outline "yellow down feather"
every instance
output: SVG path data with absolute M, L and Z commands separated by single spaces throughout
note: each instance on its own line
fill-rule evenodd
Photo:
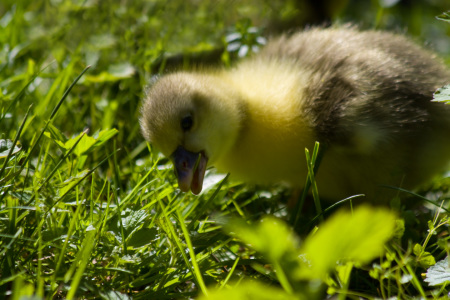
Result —
M 200 192 L 205 166 L 214 166 L 221 172 L 230 173 L 232 178 L 262 184 L 282 182 L 294 187 L 303 187 L 307 171 L 304 149 L 313 147 L 316 140 L 326 149 L 316 180 L 320 193 L 324 198 L 334 201 L 356 194 L 365 193 L 369 199 L 385 202 L 391 195 L 383 185 L 412 188 L 444 170 L 450 157 L 450 109 L 443 104 L 431 102 L 433 90 L 450 81 L 449 72 L 434 55 L 399 35 L 374 31 L 362 32 L 354 28 L 335 28 L 331 29 L 313 29 L 273 40 L 258 54 L 237 64 L 234 68 L 191 72 L 181 72 L 165 75 L 150 87 L 143 105 L 141 123 L 144 136 L 167 156 L 174 160 L 180 186 L 185 191 L 191 188 L 194 193 Z

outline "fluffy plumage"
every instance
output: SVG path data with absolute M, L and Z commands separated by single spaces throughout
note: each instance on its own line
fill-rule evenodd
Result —
M 229 69 L 195 72 L 181 72 L 165 75 L 149 88 L 142 107 L 141 123 L 143 136 L 174 161 L 180 188 L 184 191 L 200 192 L 206 165 L 214 165 L 219 171 L 231 173 L 231 178 L 262 184 L 284 182 L 294 187 L 302 187 L 306 177 L 305 147 L 312 149 L 315 141 L 319 141 L 326 150 L 317 178 L 318 190 L 324 198 L 335 200 L 361 193 L 380 202 L 386 197 L 384 185 L 412 188 L 444 169 L 450 157 L 450 110 L 448 106 L 430 101 L 435 90 L 450 81 L 450 73 L 432 53 L 418 46 L 403 36 L 377 31 L 360 31 L 354 28 L 334 28 L 330 29 L 314 29 L 280 37 L 269 42 L 261 52 Z

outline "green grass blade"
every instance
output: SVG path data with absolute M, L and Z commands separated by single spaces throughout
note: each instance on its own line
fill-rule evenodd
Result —
M 15 147 L 16 146 L 22 132 L 24 126 L 28 117 L 29 113 L 30 110 L 32 105 L 30 105 L 19 128 L 14 139 L 13 144 L 9 152 L 1 169 L 0 170 L 0 179 L 1 179 L 6 168 L 6 166 L 9 161 L 10 157 L 11 157 Z
M 225 287 L 228 282 L 234 273 L 235 270 L 239 262 L 240 258 L 241 257 L 237 257 L 232 267 L 229 271 L 226 278 L 225 279 L 221 284 L 221 288 Z
M 52 279 L 52 286 L 57 286 L 56 282 L 57 284 L 56 278 L 63 262 L 66 257 L 66 250 L 74 231 L 76 226 L 79 221 L 78 217 L 80 211 L 82 207 L 83 206 L 79 205 L 72 216 L 72 220 L 71 221 L 62 247 L 59 252 L 59 254 L 56 261 L 57 261 L 56 265 Z
M 162 212 L 164 218 L 166 222 L 166 224 L 171 234 L 173 240 L 177 246 L 186 264 L 186 266 L 190 271 L 191 273 L 195 275 L 196 274 L 190 262 L 185 253 L 185 247 L 183 247 L 182 243 L 179 238 L 171 221 L 170 221 L 166 206 L 164 205 L 160 199 L 158 199 L 158 201 L 163 211 Z M 195 276 L 193 276 L 200 288 L 201 286 L 202 285 L 198 282 L 198 278 Z M 179 223 L 181 223 L 181 220 L 179 220 Z M 161 289 L 161 286 L 157 287 Z
M 189 254 L 191 258 L 191 261 L 193 266 L 194 274 L 201 289 L 203 294 L 206 296 L 208 295 L 208 292 L 205 284 L 203 278 L 202 273 L 197 262 L 197 260 L 188 231 L 186 227 L 184 218 L 183 217 L 179 211 L 177 209 L 177 215 L 179 222 L 179 224 L 181 228 L 187 245 L 189 250 Z
M 83 243 L 77 256 L 71 267 L 65 276 L 65 282 L 69 282 L 70 279 L 72 279 L 67 297 L 67 299 L 74 299 L 79 285 L 82 277 L 86 268 L 90 261 L 91 253 L 96 243 L 95 235 L 96 237 L 97 230 L 90 230 L 86 235 L 83 241 Z
M 53 119 L 56 114 L 69 93 L 73 87 L 78 81 L 81 77 L 90 67 L 91 66 L 88 66 L 80 73 L 65 92 L 63 96 L 53 110 L 50 117 L 40 132 L 39 136 L 38 136 L 29 152 L 27 157 L 23 163 L 21 168 L 20 171 L 22 171 L 26 164 L 27 164 L 28 160 L 32 158 L 32 155 L 38 146 L 41 139 L 44 134 L 45 131 L 50 123 Z
M 90 67 L 91 66 L 87 66 L 76 78 L 66 90 L 60 100 L 54 108 L 51 114 L 49 119 L 50 121 L 52 120 L 67 97 L 72 89 L 79 80 L 87 71 Z
M 305 149 L 305 152 L 308 170 L 308 178 L 309 178 L 312 190 L 313 199 L 315 204 L 316 210 L 316 212 L 319 216 L 321 222 L 323 222 L 323 218 L 322 211 L 317 185 L 315 179 L 315 175 L 314 170 L 317 157 L 319 149 L 319 143 L 316 142 L 313 152 L 312 156 L 310 157 L 308 149 Z
M 16 97 L 12 100 L 10 104 L 3 113 L 3 114 L 0 115 L 0 123 L 4 118 L 4 117 L 10 110 L 25 94 L 28 88 L 35 80 L 49 65 L 47 65 L 41 70 L 33 75 L 29 81 L 27 83 L 19 92 Z
M 311 180 L 309 175 L 308 175 L 303 189 L 300 198 L 297 202 L 293 211 L 290 218 L 290 224 L 292 224 L 294 228 L 296 228 L 300 219 L 301 213 L 306 199 L 308 194 L 311 187 Z M 313 166 L 312 168 L 314 176 L 318 174 L 320 164 L 326 151 L 326 147 L 324 146 L 319 147 L 319 143 L 317 141 L 314 146 L 313 155 Z M 311 167 L 307 162 L 308 174 L 309 174 Z M 307 149 L 304 150 L 307 151 Z
M 44 186 L 48 183 L 56 172 L 60 167 L 62 164 L 72 152 L 76 147 L 77 145 L 81 140 L 87 132 L 87 128 L 80 136 L 74 144 L 67 152 L 58 162 L 54 168 L 46 178 L 42 184 L 40 186 L 37 191 L 41 191 Z M 27 205 L 29 205 L 35 198 L 36 194 L 33 194 L 29 201 L 28 200 Z
M 56 201 L 54 201 L 52 205 L 50 205 L 46 212 L 47 215 L 55 205 L 64 199 L 65 196 L 76 187 L 84 180 L 88 177 L 100 166 L 109 159 L 109 157 L 113 154 L 110 154 L 103 160 L 92 169 L 87 172 L 80 180 L 69 189 Z M 31 202 L 32 201 L 28 201 L 26 205 L 29 205 Z

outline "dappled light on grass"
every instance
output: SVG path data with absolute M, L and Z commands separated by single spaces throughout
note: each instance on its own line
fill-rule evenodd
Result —
M 171 163 L 144 142 L 139 129 L 139 107 L 145 88 L 158 72 L 177 67 L 184 68 L 197 64 L 203 52 L 217 54 L 214 60 L 231 66 L 234 56 L 247 55 L 263 42 L 262 37 L 274 16 L 279 20 L 299 15 L 300 11 L 292 7 L 295 1 L 139 1 L 86 1 L 22 1 L 4 0 L 0 8 L 0 298 L 22 299 L 198 299 L 321 299 L 334 295 L 338 298 L 393 298 L 403 299 L 447 297 L 448 269 L 445 264 L 449 249 L 447 208 L 448 179 L 436 180 L 430 194 L 441 197 L 437 205 L 415 209 L 401 208 L 397 215 L 379 208 L 356 208 L 353 213 L 339 209 L 348 207 L 349 201 L 345 201 L 330 209 L 319 202 L 321 185 L 313 186 L 316 203 L 307 203 L 293 212 L 285 208 L 290 192 L 278 187 L 255 187 L 230 180 L 209 170 L 204 181 L 205 188 L 199 196 L 179 192 Z M 380 25 L 387 20 L 392 23 L 394 9 L 379 11 L 363 10 Z M 308 154 L 310 175 L 314 176 L 321 159 L 316 147 Z M 426 15 L 412 3 L 415 8 L 407 17 L 414 24 L 422 22 Z M 363 0 L 348 6 L 348 16 L 361 15 Z M 433 23 L 419 29 L 434 32 L 446 29 Z M 447 101 L 448 89 L 444 89 L 435 95 L 437 100 Z

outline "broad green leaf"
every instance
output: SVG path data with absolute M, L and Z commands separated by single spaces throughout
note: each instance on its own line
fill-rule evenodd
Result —
M 122 79 L 131 77 L 135 74 L 136 70 L 130 63 L 122 63 L 118 64 L 112 65 L 108 68 L 109 73 L 118 78 Z
M 107 49 L 113 47 L 117 42 L 117 37 L 109 33 L 103 33 L 105 34 L 92 35 L 89 39 L 89 40 L 88 44 L 90 48 L 97 50 Z
M 112 128 L 114 123 L 117 119 L 116 117 L 119 106 L 119 102 L 115 100 L 105 100 L 101 102 L 105 102 L 106 104 L 103 108 L 104 114 L 103 112 L 102 124 L 102 128 Z
M 299 250 L 299 242 L 293 231 L 283 222 L 275 217 L 267 216 L 262 219 L 259 223 L 252 226 L 242 222 L 234 222 L 227 227 L 237 235 L 241 239 L 255 250 L 262 254 L 264 258 L 273 264 L 276 275 L 282 287 L 289 293 L 293 293 L 293 288 L 288 278 L 292 278 L 299 270 L 300 265 Z
M 445 12 L 440 15 L 436 16 L 436 18 L 443 21 L 450 22 L 450 11 L 446 11 L 448 12 Z
M 343 285 L 348 285 L 350 282 L 350 275 L 353 268 L 353 263 L 349 262 L 345 263 L 347 264 L 337 266 L 336 269 L 339 280 Z
M 449 259 L 448 257 L 444 259 L 439 261 L 433 266 L 432 266 L 427 270 L 426 277 L 424 280 L 426 282 L 431 286 L 441 285 L 450 282 L 450 270 Z
M 85 177 L 88 172 L 88 170 L 84 170 L 79 173 L 78 174 L 67 179 L 63 182 L 60 184 L 60 188 L 57 193 L 59 198 L 63 196 L 70 190 L 75 186 Z
M 360 206 L 352 213 L 348 211 L 339 211 L 322 225 L 314 235 L 310 235 L 306 240 L 302 249 L 308 262 L 308 267 L 304 266 L 298 276 L 305 279 L 324 278 L 328 272 L 334 269 L 338 261 L 349 261 L 364 264 L 381 255 L 384 249 L 384 244 L 392 237 L 395 232 L 395 227 L 396 219 L 395 214 L 388 210 L 383 208 L 373 208 L 366 206 Z
M 402 219 L 397 219 L 394 233 L 393 237 L 399 240 L 403 237 L 405 230 L 405 221 Z
M 419 244 L 415 244 L 413 250 L 414 254 L 417 256 L 417 260 L 421 267 L 422 266 L 424 268 L 428 268 L 436 263 L 435 259 L 431 254 L 430 252 L 425 251 L 425 249 Z
M 69 290 L 67 295 L 67 299 L 71 299 L 75 298 L 75 294 L 82 279 L 85 269 L 91 260 L 91 253 L 97 241 L 95 237 L 97 233 L 97 230 L 89 230 L 85 236 L 79 252 L 78 252 L 76 257 L 69 269 L 64 276 L 64 280 L 67 284 L 70 280 L 71 281 Z
M 127 240 L 127 245 L 133 247 L 137 248 L 151 243 L 155 239 L 158 232 L 155 228 L 142 228 L 132 233 L 131 237 Z
M 136 73 L 136 69 L 132 65 L 128 63 L 123 63 L 119 64 L 113 65 L 108 68 L 108 71 L 104 71 L 97 75 L 85 75 L 85 81 L 94 83 L 105 82 L 110 82 L 117 81 L 123 79 L 132 77 Z
M 230 289 L 224 288 L 223 289 L 211 290 L 209 291 L 208 296 L 202 296 L 197 299 L 202 300 L 212 299 L 216 300 L 275 300 L 273 299 L 282 300 L 296 300 L 307 299 L 301 295 L 290 295 L 285 292 L 282 289 L 265 284 L 253 281 L 244 281 L 235 286 Z
M 66 143 L 68 139 L 62 134 L 60 130 L 51 124 L 50 123 L 47 127 L 47 129 L 44 133 L 45 136 L 51 139 L 59 145 L 60 147 L 65 148 L 65 143 Z
M 13 141 L 10 140 L 0 139 L 0 158 L 2 158 L 7 157 L 9 152 L 13 146 Z M 20 151 L 21 149 L 20 144 L 15 146 L 14 147 L 12 154 L 14 154 Z
M 35 289 L 33 285 L 24 280 L 22 276 L 18 276 L 14 281 L 13 286 L 13 290 L 12 297 L 9 299 L 16 300 L 40 300 L 45 298 L 39 297 L 34 293 L 36 293 Z
M 81 156 L 86 154 L 92 151 L 102 145 L 107 141 L 117 134 L 118 132 L 115 128 L 107 130 L 103 130 L 97 133 L 92 136 L 85 135 L 78 144 L 75 149 L 74 152 L 77 156 Z M 78 139 L 80 137 L 78 136 L 69 140 L 64 144 L 64 148 L 67 150 L 71 149 Z
M 444 87 L 437 89 L 435 93 L 433 95 L 433 99 L 432 101 L 440 102 L 444 102 L 448 104 L 450 101 L 450 85 L 445 85 Z
M 140 226 L 148 216 L 148 213 L 144 210 L 133 210 L 129 208 L 127 208 L 121 212 L 121 223 L 123 227 L 126 231 L 130 232 L 134 230 Z M 120 227 L 120 223 L 116 225 Z
M 334 276 L 327 275 L 324 279 L 324 281 L 328 287 L 326 292 L 330 295 L 332 295 L 338 292 L 338 290 L 348 289 L 348 287 L 350 283 L 350 278 L 351 272 L 353 268 L 353 263 L 351 262 L 346 262 L 348 263 L 336 266 L 336 271 Z M 336 276 L 338 280 L 334 280 L 335 276 Z
M 227 227 L 232 232 L 255 250 L 263 254 L 265 258 L 274 263 L 284 257 L 287 253 L 297 255 L 298 253 L 299 241 L 291 229 L 282 221 L 272 216 L 265 216 L 259 223 L 252 226 L 240 221 L 236 220 L 230 223 Z
M 133 299 L 132 297 L 124 293 L 122 293 L 118 291 L 111 290 L 107 290 L 101 293 L 104 299 L 117 300 L 129 300 Z

